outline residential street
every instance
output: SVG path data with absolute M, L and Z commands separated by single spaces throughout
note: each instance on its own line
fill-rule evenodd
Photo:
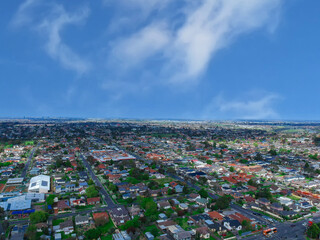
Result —
M 100 181 L 95 175 L 90 165 L 86 159 L 85 156 L 82 155 L 80 156 L 82 160 L 84 165 L 87 169 L 88 173 L 90 173 L 90 175 L 96 186 L 97 186 L 100 188 L 99 191 L 101 195 L 104 199 L 108 207 L 108 209 L 112 208 L 117 206 L 113 201 L 110 195 L 108 194 L 103 185 Z
M 32 160 L 34 154 L 36 150 L 39 145 L 39 144 L 38 142 L 37 146 L 34 147 L 31 151 L 28 157 L 28 159 L 26 163 L 25 162 L 25 166 L 21 174 L 21 178 L 25 178 L 27 173 L 27 171 L 29 167 Z

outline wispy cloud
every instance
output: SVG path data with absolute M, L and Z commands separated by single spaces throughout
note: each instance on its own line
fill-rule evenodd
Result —
M 158 23 L 156 24 L 147 26 L 128 38 L 118 40 L 112 55 L 117 59 L 127 66 L 139 64 L 157 53 L 165 47 L 169 42 L 170 38 L 169 33 L 166 28 L 165 24 Z
M 31 23 L 32 22 L 32 18 L 31 13 L 33 9 L 38 3 L 40 1 L 36 0 L 26 0 L 25 2 L 20 5 L 14 17 L 11 22 L 11 25 L 15 27 L 23 26 Z
M 134 48 L 132 45 L 133 40 L 137 43 L 141 41 L 143 43 L 150 39 L 148 34 L 143 34 L 147 30 L 148 33 L 157 32 L 157 39 L 166 39 L 159 44 L 155 40 L 156 52 L 149 44 L 141 45 L 131 56 L 136 62 L 147 61 L 148 59 L 161 51 L 163 57 L 162 68 L 162 75 L 173 82 L 188 82 L 198 80 L 201 74 L 205 72 L 211 60 L 217 51 L 227 46 L 235 40 L 240 35 L 262 27 L 274 27 L 277 20 L 273 18 L 279 11 L 281 6 L 282 0 L 239 0 L 235 1 L 231 0 L 200 0 L 197 5 L 192 1 L 186 1 L 180 7 L 179 12 L 181 13 L 178 19 L 175 13 L 161 14 L 150 24 L 145 26 L 126 38 L 121 40 L 121 45 L 116 45 L 115 50 L 118 54 L 118 58 L 125 59 L 130 51 L 122 51 L 123 46 Z M 159 31 L 159 27 L 157 21 L 165 27 Z
M 146 17 L 154 11 L 163 9 L 169 2 L 169 0 L 118 0 L 104 0 L 102 1 L 105 6 L 119 6 L 122 10 L 124 9 L 138 11 L 140 12 L 140 15 L 136 17 Z
M 17 27 L 21 27 L 25 25 L 29 26 L 33 30 L 35 30 L 46 39 L 46 42 L 44 48 L 51 58 L 58 61 L 64 68 L 72 70 L 80 74 L 86 73 L 90 68 L 90 63 L 86 60 L 85 60 L 72 50 L 63 40 L 61 36 L 61 31 L 69 25 L 79 24 L 84 21 L 89 15 L 89 8 L 84 7 L 73 13 L 68 13 L 62 5 L 54 4 L 43 4 L 40 6 L 48 10 L 47 14 L 39 19 L 35 15 L 36 13 L 32 11 L 39 4 L 37 0 L 26 0 L 19 8 L 12 21 L 12 26 Z
M 278 101 L 282 99 L 278 94 L 272 93 L 259 93 L 260 97 L 254 96 L 252 94 L 248 94 L 238 99 L 227 100 L 221 93 L 219 96 L 213 98 L 213 99 L 207 106 L 204 114 L 204 118 L 210 119 L 214 118 L 225 119 L 275 119 L 280 118 L 279 114 L 275 109 L 275 105 Z M 254 95 L 258 95 L 256 92 Z

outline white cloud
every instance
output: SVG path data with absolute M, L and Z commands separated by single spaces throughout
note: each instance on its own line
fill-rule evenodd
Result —
M 268 21 L 272 21 L 272 11 L 279 6 L 280 0 L 236 0 L 205 0 L 196 10 L 189 13 L 186 21 L 182 27 L 178 30 L 177 36 L 174 42 L 173 61 L 179 66 L 183 65 L 184 69 L 183 79 L 196 77 L 204 71 L 207 67 L 209 62 L 214 54 L 220 49 L 228 44 L 237 36 L 242 33 L 253 30 L 268 23 Z
M 15 27 L 21 26 L 29 24 L 32 20 L 32 18 L 30 15 L 30 14 L 33 9 L 37 4 L 40 1 L 36 0 L 26 0 L 25 2 L 20 5 L 14 17 L 11 22 L 11 25 Z
M 156 40 L 154 48 L 149 44 L 138 44 L 138 49 L 130 56 L 138 61 L 146 60 L 161 51 L 163 55 L 162 71 L 167 79 L 169 79 L 173 82 L 185 82 L 197 80 L 201 74 L 205 72 L 212 58 L 217 51 L 227 46 L 240 35 L 262 27 L 274 28 L 279 18 L 274 18 L 279 12 L 283 0 L 201 0 L 196 5 L 194 1 L 185 0 L 178 10 L 173 13 L 161 14 L 154 19 L 153 23 L 144 27 L 122 41 L 121 48 L 127 45 L 127 48 L 134 48 L 133 43 L 143 43 L 148 39 L 148 35 L 144 34 L 146 30 L 156 30 L 157 22 L 162 23 L 165 28 L 162 28 L 155 37 L 159 37 L 160 45 Z M 116 51 L 119 58 L 125 59 L 130 51 Z M 182 13 L 183 17 L 180 16 L 178 20 L 174 17 L 176 12 Z M 153 9 L 152 4 L 159 1 L 151 1 L 151 5 L 146 8 Z M 136 1 L 136 5 L 140 6 L 140 1 Z
M 61 35 L 62 30 L 69 25 L 79 24 L 85 20 L 89 14 L 89 9 L 85 7 L 71 14 L 67 12 L 62 5 L 42 3 L 41 7 L 45 8 L 48 12 L 45 17 L 38 18 L 33 10 L 38 5 L 38 0 L 26 0 L 19 8 L 12 21 L 12 26 L 17 27 L 21 27 L 25 25 L 29 26 L 34 30 L 38 31 L 39 34 L 45 37 L 46 41 L 45 46 L 46 51 L 51 58 L 57 60 L 61 65 L 67 69 L 73 70 L 79 74 L 82 74 L 86 72 L 90 69 L 90 63 L 82 58 L 76 53 L 62 40 Z
M 120 58 L 117 60 L 122 60 L 122 63 L 126 65 L 135 65 L 145 60 L 151 56 L 155 54 L 164 48 L 168 43 L 170 38 L 169 33 L 166 28 L 164 24 L 156 24 L 145 27 L 138 32 L 130 37 L 122 40 L 119 40 L 114 48 L 113 56 Z
M 231 100 L 227 100 L 221 95 L 215 98 L 210 102 L 205 110 L 204 118 L 237 119 L 257 119 L 255 120 L 264 119 L 275 119 L 279 118 L 279 115 L 275 109 L 274 106 L 276 102 L 282 98 L 278 95 L 273 93 L 265 93 L 258 97 L 248 96 L 243 99 Z
M 121 9 L 134 10 L 140 11 L 140 16 L 138 17 L 146 17 L 151 13 L 156 10 L 159 10 L 164 8 L 169 2 L 169 0 L 103 0 L 104 5 L 109 6 L 113 6 L 118 5 Z
M 89 8 L 82 8 L 79 12 L 72 14 L 67 13 L 62 6 L 57 6 L 54 11 L 55 13 L 53 17 L 49 19 L 45 19 L 42 23 L 38 28 L 41 33 L 44 33 L 47 38 L 47 42 L 45 48 L 48 54 L 54 59 L 58 60 L 65 68 L 73 70 L 80 74 L 82 74 L 88 71 L 90 67 L 90 64 L 84 60 L 71 50 L 69 46 L 64 43 L 61 38 L 61 32 L 63 28 L 70 24 L 77 24 L 84 20 L 88 16 L 89 12 Z

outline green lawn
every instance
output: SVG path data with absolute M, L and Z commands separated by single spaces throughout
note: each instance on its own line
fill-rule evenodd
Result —
M 87 205 L 83 206 L 76 206 L 76 210 L 79 211 L 77 210 L 89 209 L 93 208 L 97 205 Z
M 301 198 L 291 195 L 292 196 L 288 196 L 288 198 L 293 199 L 291 200 L 297 201 L 301 199 Z
M 151 226 L 146 227 L 144 233 L 149 232 L 155 236 L 155 237 L 159 236 L 159 230 L 155 225 L 151 225 Z
M 34 141 L 27 141 L 26 140 L 25 145 L 34 145 Z
M 162 179 L 152 179 L 157 182 L 161 185 L 167 183 L 169 183 L 173 181 L 173 179 L 169 177 L 166 177 Z
M 185 218 L 176 218 L 175 220 L 177 223 L 178 224 L 185 230 L 189 230 L 199 227 L 197 226 L 189 226 L 187 222 L 188 222 L 188 218 L 187 217 Z
M 62 239 L 69 239 L 70 238 L 72 233 L 67 235 L 63 232 L 61 232 Z
M 101 237 L 101 240 L 112 240 L 112 235 L 109 235 Z
M 109 230 L 114 227 L 114 225 L 112 221 L 110 220 L 108 223 L 103 226 L 98 227 L 98 229 L 100 229 L 103 235 L 104 234 L 108 233 Z
M 56 219 L 52 221 L 52 225 L 55 226 L 59 225 L 60 223 L 64 222 L 64 219 Z

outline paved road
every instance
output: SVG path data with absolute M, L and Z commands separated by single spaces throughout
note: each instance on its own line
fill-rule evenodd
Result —
M 80 156 L 82 160 L 84 165 L 87 169 L 88 173 L 90 174 L 92 179 L 96 185 L 100 187 L 99 192 L 100 190 L 100 193 L 103 197 L 107 204 L 109 209 L 117 206 L 113 201 L 109 194 L 107 192 L 104 187 L 100 181 L 96 176 L 92 170 L 90 165 L 86 159 L 82 154 L 81 156 Z
M 36 150 L 39 145 L 39 144 L 38 142 L 37 146 L 32 149 L 30 153 L 26 164 L 25 165 L 25 166 L 21 174 L 21 178 L 25 178 L 26 176 L 27 171 L 29 167 L 34 154 Z
M 302 240 L 306 239 L 305 232 L 306 231 L 308 222 L 311 219 L 305 219 L 295 223 L 287 222 L 279 223 L 281 222 L 275 223 L 270 225 L 270 227 L 276 227 L 277 229 L 277 233 L 273 234 L 272 236 L 266 237 L 261 233 L 257 235 L 252 236 L 245 238 L 246 240 L 267 239 L 277 240 L 288 239 L 293 239 Z M 313 218 L 313 222 L 318 223 L 320 222 L 320 215 L 318 214 L 314 214 Z
M 237 211 L 247 217 L 251 219 L 254 219 L 264 225 L 269 225 L 269 222 L 267 220 L 260 216 L 256 215 L 255 215 L 253 211 L 249 209 L 246 209 L 240 206 L 235 204 L 231 204 L 230 206 L 232 209 Z

